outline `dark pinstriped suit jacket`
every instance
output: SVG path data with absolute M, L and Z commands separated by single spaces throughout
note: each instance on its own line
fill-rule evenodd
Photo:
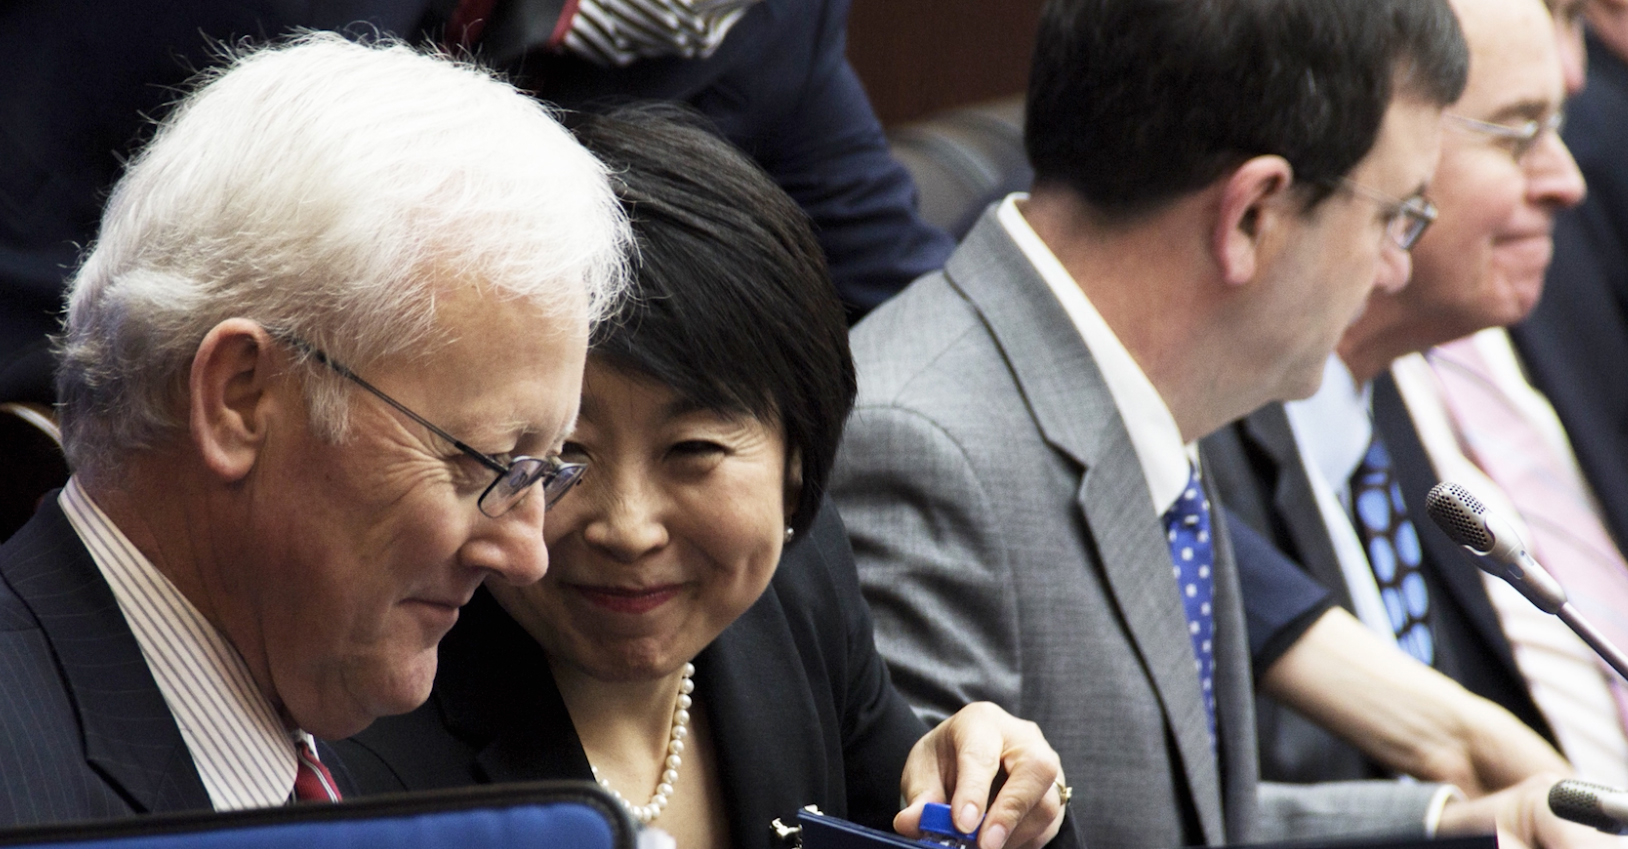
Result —
M 0 548 L 0 826 L 121 816 L 212 807 L 177 727 L 110 590 L 52 494 L 35 517 Z
M 178 728 L 108 585 L 61 509 L 53 491 L 33 519 L 0 547 L 0 827 L 192 810 L 209 810 L 213 807 Z M 317 752 L 345 796 L 355 794 L 355 783 L 335 753 L 320 741 Z

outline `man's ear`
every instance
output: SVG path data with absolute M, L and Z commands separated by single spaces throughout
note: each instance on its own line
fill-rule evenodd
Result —
M 1218 215 L 1214 225 L 1212 250 L 1225 282 L 1231 285 L 1240 285 L 1254 278 L 1260 263 L 1263 238 L 1277 218 L 1291 208 L 1285 202 L 1293 180 L 1293 168 L 1282 156 L 1255 156 L 1227 175 L 1221 189 Z
M 260 324 L 246 319 L 234 318 L 223 321 L 208 332 L 195 353 L 189 379 L 189 424 L 191 437 L 205 465 L 224 480 L 235 481 L 244 478 L 254 466 L 266 437 L 272 383 L 286 363 L 276 342 Z

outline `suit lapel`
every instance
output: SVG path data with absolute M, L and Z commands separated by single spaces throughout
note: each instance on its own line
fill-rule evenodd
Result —
M 946 267 L 946 277 L 978 309 L 1014 375 L 1045 440 L 1085 469 L 1076 499 L 1093 540 L 1109 592 L 1119 607 L 1125 627 L 1158 696 L 1174 740 L 1208 841 L 1224 843 L 1220 785 L 1183 608 L 1172 575 L 1172 565 L 1160 521 L 1154 514 L 1141 465 L 1110 393 L 1083 340 L 1049 288 L 991 212 L 985 214 Z
M 1235 843 L 1249 840 L 1257 813 L 1255 792 L 1259 776 L 1259 763 L 1248 635 L 1235 558 L 1226 521 L 1219 513 L 1212 518 L 1215 546 L 1215 656 L 1217 671 L 1215 682 L 1220 744 L 1220 767 L 1225 777 L 1223 798 L 1225 835 L 1206 832 L 1212 846 L 1225 841 Z M 1206 481 L 1212 503 L 1221 503 L 1215 481 Z
M 141 813 L 210 808 L 211 804 L 177 726 L 108 585 L 62 511 L 53 492 L 35 517 L 12 542 L 21 546 L 16 556 L 0 563 L 5 578 L 33 612 L 61 666 L 67 689 L 80 718 L 87 761 Z
M 1151 516 L 1145 478 L 1126 436 L 1125 442 L 1087 468 L 1077 499 L 1094 540 L 1110 588 L 1163 707 L 1178 748 L 1207 838 L 1213 844 L 1224 842 L 1217 761 L 1213 753 L 1191 644 L 1187 638 L 1187 622 L 1172 575 L 1172 564 L 1160 524 Z M 1124 432 L 1116 418 L 1111 428 Z M 1219 666 L 1216 677 L 1227 677 Z
M 805 680 L 799 685 L 788 684 L 787 675 L 805 673 L 773 587 L 696 658 L 696 698 L 715 732 L 712 737 L 735 845 L 751 845 L 770 835 L 770 819 L 791 817 L 803 805 L 821 801 L 810 777 L 833 775 L 818 746 L 798 737 L 792 729 L 818 729 L 822 724 L 810 699 L 816 689 Z M 593 779 L 583 747 L 538 644 L 482 588 L 464 609 L 463 621 L 443 642 L 437 696 L 455 736 L 486 741 L 475 757 L 483 779 L 497 783 L 563 778 Z
M 1337 601 L 1349 610 L 1352 604 L 1344 574 L 1330 540 L 1330 532 L 1324 522 L 1288 418 L 1282 404 L 1272 403 L 1244 419 L 1244 431 L 1276 465 L 1276 473 L 1273 500 L 1274 510 L 1283 520 L 1299 561 L 1306 571 L 1335 593 Z
M 728 805 L 734 845 L 757 845 L 770 835 L 770 821 L 777 817 L 788 823 L 802 806 L 817 803 L 829 814 L 846 800 L 824 800 L 825 784 L 810 784 L 818 777 L 841 774 L 842 764 L 828 764 L 816 730 L 824 727 L 811 695 L 828 687 L 822 683 L 817 689 L 808 679 L 773 585 L 746 613 L 734 622 L 696 658 L 696 690 L 711 723 L 721 785 Z
M 435 695 L 452 734 L 479 747 L 475 757 L 478 776 L 493 784 L 555 779 L 593 780 L 589 763 L 540 645 L 481 587 L 461 612 L 459 624 L 441 641 Z
M 1375 426 L 1380 432 L 1393 459 L 1393 466 L 1410 517 L 1421 541 L 1427 569 L 1451 595 L 1465 618 L 1480 635 L 1513 680 L 1523 681 L 1497 614 L 1486 594 L 1480 571 L 1465 551 L 1447 537 L 1428 515 L 1424 508 L 1428 491 L 1437 481 L 1432 463 L 1416 432 L 1394 380 L 1388 371 L 1375 378 L 1373 393 Z

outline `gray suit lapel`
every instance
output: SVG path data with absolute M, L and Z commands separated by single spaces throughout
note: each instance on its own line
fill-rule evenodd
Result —
M 1259 768 L 1255 704 L 1247 632 L 1235 558 L 1223 510 L 1212 516 L 1215 562 L 1215 679 L 1219 737 L 1227 792 L 1223 796 L 1225 807 L 1226 843 L 1252 843 L 1257 813 L 1256 789 L 1259 777 Z M 1221 502 L 1215 483 L 1207 480 L 1206 485 L 1213 504 Z
M 1156 692 L 1176 741 L 1207 839 L 1212 845 L 1225 842 L 1217 762 L 1212 750 L 1184 612 L 1177 592 L 1161 523 L 1154 514 L 1141 466 L 1107 386 L 1082 339 L 1048 287 L 990 211 L 984 215 L 946 267 L 946 277 L 978 309 L 1003 354 L 1046 441 L 1085 468 L 1077 499 L 1114 599 Z

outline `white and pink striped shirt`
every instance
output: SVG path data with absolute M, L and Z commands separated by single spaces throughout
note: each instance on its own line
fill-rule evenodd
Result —
M 303 731 L 288 731 L 271 703 L 255 683 L 243 659 L 225 636 L 136 548 L 79 486 L 72 478 L 59 497 L 59 504 L 110 587 L 174 718 L 215 811 L 283 805 L 290 799 L 298 769 L 297 742 L 313 742 Z

